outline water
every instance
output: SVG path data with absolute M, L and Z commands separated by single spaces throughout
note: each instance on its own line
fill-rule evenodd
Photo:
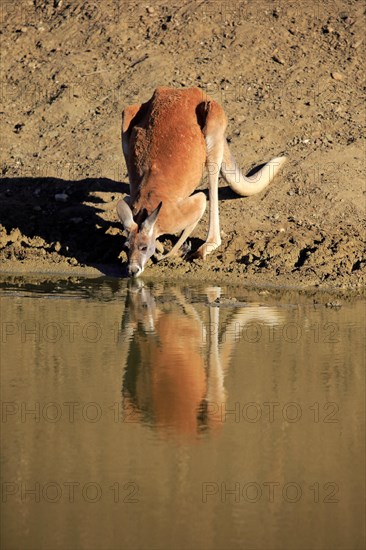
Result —
M 326 307 L 324 297 L 224 287 L 195 287 L 148 283 L 130 286 L 124 281 L 73 281 L 53 283 L 15 282 L 4 285 L 1 295 L 2 355 L 2 548 L 7 549 L 310 549 L 363 549 L 364 515 L 364 359 L 363 340 L 365 301 L 341 299 L 342 307 Z

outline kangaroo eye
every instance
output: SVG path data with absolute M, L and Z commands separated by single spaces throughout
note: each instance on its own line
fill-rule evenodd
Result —
M 147 251 L 147 246 L 145 245 L 143 245 L 139 247 L 140 251 L 145 252 Z

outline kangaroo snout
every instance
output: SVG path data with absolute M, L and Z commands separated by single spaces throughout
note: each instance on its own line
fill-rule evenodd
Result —
M 141 267 L 136 264 L 131 264 L 130 266 L 129 264 L 128 270 L 129 276 L 136 277 L 138 277 L 142 272 L 143 271 Z

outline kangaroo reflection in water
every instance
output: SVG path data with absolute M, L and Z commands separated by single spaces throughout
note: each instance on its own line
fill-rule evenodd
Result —
M 278 323 L 278 316 L 274 308 L 252 304 L 234 308 L 224 325 L 220 324 L 220 309 L 216 301 L 222 292 L 219 287 L 208 287 L 204 292 L 207 302 L 194 304 L 188 302 L 180 290 L 173 288 L 156 291 L 140 282 L 139 286 L 131 285 L 128 291 L 122 325 L 120 340 L 123 350 L 123 379 L 122 392 L 125 417 L 133 421 L 141 421 L 157 428 L 162 432 L 190 436 L 194 436 L 208 429 L 214 429 L 222 424 L 222 411 L 227 397 L 224 385 L 224 377 L 243 327 L 254 321 L 273 325 Z

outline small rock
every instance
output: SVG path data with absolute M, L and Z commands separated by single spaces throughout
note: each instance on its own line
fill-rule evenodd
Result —
M 8 240 L 11 242 L 16 242 L 22 238 L 22 235 L 19 229 L 17 228 L 10 233 L 9 238 Z
M 61 250 L 61 246 L 60 242 L 56 242 L 54 246 L 54 250 L 57 252 L 59 252 Z
M 150 14 L 154 14 L 155 10 L 153 7 L 147 7 L 147 12 Z
M 329 302 L 324 305 L 328 308 L 341 308 L 342 306 L 342 305 L 339 301 L 335 301 L 333 302 Z
M 126 263 L 128 261 L 128 257 L 126 251 L 122 250 L 118 257 L 118 259 L 122 261 L 124 263 Z
M 71 265 L 75 266 L 78 265 L 78 260 L 77 262 L 76 258 L 70 258 L 69 261 L 70 265 Z
M 109 235 L 122 235 L 122 232 L 120 228 L 116 227 L 110 227 L 106 230 L 106 234 Z
M 278 54 L 276 54 L 272 56 L 272 59 L 276 62 L 282 65 L 286 64 L 285 63 L 285 59 L 284 61 L 283 57 Z
M 36 248 L 42 248 L 47 246 L 47 245 L 45 241 L 42 237 L 38 236 L 36 236 L 32 238 L 31 242 L 31 246 L 32 246 Z
M 24 123 L 17 123 L 16 125 L 15 123 L 14 129 L 13 131 L 18 134 L 19 134 L 23 127 L 24 127 Z
M 342 81 L 344 80 L 344 76 L 341 73 L 337 72 L 332 72 L 331 75 L 334 80 L 338 81 Z
M 68 195 L 65 193 L 59 193 L 54 195 L 56 196 L 54 197 L 57 202 L 66 202 L 68 199 Z

